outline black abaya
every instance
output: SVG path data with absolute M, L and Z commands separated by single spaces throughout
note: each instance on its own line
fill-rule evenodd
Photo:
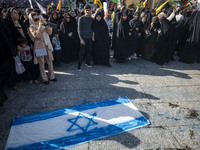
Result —
M 154 54 L 155 50 L 155 48 L 157 40 L 158 33 L 158 29 L 160 25 L 158 21 L 155 21 L 154 24 L 154 26 L 152 27 L 149 26 L 148 30 L 149 34 L 147 35 L 145 35 L 145 43 L 143 45 L 145 46 L 143 46 L 141 54 L 142 54 L 142 58 L 144 58 L 146 60 L 150 60 L 151 56 Z
M 151 59 L 152 61 L 157 63 L 158 64 L 162 65 L 170 60 L 173 54 L 172 49 L 174 45 L 172 44 L 174 44 L 173 37 L 173 29 L 171 23 L 164 17 L 160 19 L 161 25 L 161 32 L 158 38 L 157 44 L 156 46 L 156 50 L 154 54 Z
M 94 63 L 97 65 L 109 65 L 110 54 L 109 53 L 109 34 L 107 25 L 104 19 L 102 17 L 100 21 L 98 21 L 96 20 L 96 16 L 94 22 L 93 20 L 92 28 L 94 33 L 95 39 L 94 43 L 93 56 Z M 99 14 L 95 15 L 98 16 L 98 15 Z
M 188 37 L 185 45 L 183 50 L 181 54 L 180 61 L 187 63 L 194 63 L 195 61 L 200 62 L 200 53 L 199 55 L 200 51 L 200 26 L 199 28 L 200 20 L 200 13 L 198 12 L 193 12 L 192 16 L 190 17 L 195 19 L 192 20 L 192 24 L 190 26 L 189 33 L 189 37 Z M 190 21 L 191 23 L 191 20 Z
M 115 13 L 113 23 L 113 29 L 112 44 L 112 49 L 114 49 L 115 51 L 116 47 L 117 33 L 118 24 L 121 16 L 121 13 L 118 9 Z
M 62 50 L 62 55 L 61 60 L 67 63 L 68 63 L 77 59 L 78 58 L 78 54 L 80 46 L 80 42 L 77 31 L 77 26 L 76 24 L 75 26 L 73 21 L 67 22 L 65 18 L 64 20 L 60 26 L 60 39 Z M 70 38 L 68 34 L 71 32 L 73 33 L 71 37 Z
M 129 22 L 128 20 L 124 20 L 122 17 L 121 20 L 119 22 L 117 30 L 116 46 L 116 50 L 114 52 L 114 58 L 118 60 L 120 62 L 124 62 L 126 58 L 130 57 L 130 38 L 129 34 L 130 30 Z
M 17 52 L 14 45 L 12 36 L 7 26 L 1 18 L 0 19 L 0 56 L 0 99 L 0 106 L 7 98 L 7 97 L 5 93 L 3 91 L 3 86 L 6 85 L 11 88 L 15 86 L 16 85 L 15 76 L 15 66 L 13 56 L 16 56 L 17 54 Z

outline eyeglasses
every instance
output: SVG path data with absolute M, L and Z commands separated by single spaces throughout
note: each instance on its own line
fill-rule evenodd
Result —
M 67 18 L 70 19 L 70 17 L 66 17 L 67 20 Z
M 39 21 L 39 18 L 36 18 L 32 20 L 36 21 L 35 22 Z

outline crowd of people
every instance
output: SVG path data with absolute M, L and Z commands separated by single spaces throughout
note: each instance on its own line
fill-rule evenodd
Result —
M 41 14 L 40 11 L 29 8 L 25 9 L 24 13 L 20 12 L 14 7 L 1 10 L 0 25 L 0 105 L 8 98 L 3 89 L 6 86 L 14 90 L 18 90 L 17 82 L 22 81 L 31 83 L 38 83 L 38 77 L 41 76 L 42 83 L 47 84 L 51 81 L 53 82 L 57 81 L 54 74 L 54 66 L 61 67 L 61 61 L 67 63 L 77 60 L 77 70 L 81 71 L 82 64 L 84 60 L 87 67 L 92 67 L 91 64 L 111 67 L 110 60 L 110 49 L 114 50 L 114 59 L 119 63 L 124 63 L 128 60 L 140 57 L 146 60 L 162 65 L 174 59 L 174 55 L 178 56 L 180 61 L 187 63 L 200 63 L 200 42 L 199 38 L 200 34 L 200 11 L 193 9 L 179 9 L 171 8 L 168 10 L 163 9 L 158 15 L 154 9 L 143 8 L 138 10 L 134 9 L 127 9 L 125 6 L 120 9 L 109 8 L 105 11 L 99 8 L 92 9 L 89 5 L 85 5 L 83 12 L 76 9 L 73 11 L 55 11 L 50 7 L 47 8 L 47 14 Z M 25 71 L 17 73 L 15 68 L 23 66 Z M 22 66 L 15 62 L 17 56 L 20 60 Z M 48 77 L 45 71 L 45 67 L 48 67 Z

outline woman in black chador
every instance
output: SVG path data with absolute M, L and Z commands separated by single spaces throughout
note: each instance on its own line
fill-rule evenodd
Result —
M 116 9 L 115 12 L 113 23 L 113 30 L 112 45 L 112 49 L 115 50 L 116 49 L 117 37 L 117 30 L 118 26 L 121 16 L 122 12 L 126 11 L 126 7 L 124 7 L 120 10 Z
M 193 15 L 190 17 L 194 17 L 193 21 L 192 19 L 192 23 L 189 30 L 190 31 L 189 33 L 189 37 L 188 37 L 185 45 L 183 50 L 181 54 L 180 61 L 187 63 L 194 63 L 195 61 L 199 63 L 200 63 L 200 25 L 199 27 L 200 23 L 200 12 L 193 12 Z M 195 18 L 194 16 L 195 13 Z
M 163 65 L 165 63 L 169 62 L 169 60 L 171 60 L 173 56 L 173 45 L 174 47 L 173 29 L 171 24 L 165 17 L 161 17 L 163 18 L 160 18 L 161 29 L 160 32 L 158 31 L 160 34 L 158 35 L 158 39 L 155 53 L 154 54 L 151 59 L 152 61 L 158 63 L 156 64 Z
M 145 40 L 143 41 L 145 41 L 142 48 L 141 52 L 142 56 L 142 58 L 146 60 L 150 60 L 150 59 L 153 54 L 155 50 L 155 46 L 157 41 L 158 30 L 160 26 L 159 20 L 157 16 L 156 16 L 152 18 L 152 22 L 151 23 L 148 27 L 146 31 Z
M 130 29 L 129 22 L 126 10 L 125 12 L 122 13 L 121 18 L 118 24 L 117 32 L 116 43 L 116 48 L 114 52 L 114 58 L 117 59 L 117 62 L 121 62 L 121 63 L 125 62 L 125 61 L 130 55 L 130 38 L 131 34 Z
M 94 20 L 92 24 L 92 28 L 94 33 L 94 40 L 93 59 L 95 64 L 98 65 L 102 65 L 111 66 L 109 62 L 110 57 L 109 50 L 109 35 L 108 28 L 106 23 L 102 17 L 102 13 L 97 13 Z
M 78 57 L 79 47 L 80 43 L 77 31 L 77 26 L 75 26 L 73 21 L 71 21 L 71 16 L 67 13 L 66 13 L 63 21 L 60 26 L 60 39 L 62 50 L 62 56 L 61 60 L 67 63 L 68 63 L 77 59 Z
M 57 28 L 55 29 L 59 29 L 60 27 L 60 23 L 61 23 L 59 19 L 58 18 L 58 13 L 56 11 L 52 13 L 48 20 L 50 22 L 57 25 Z
M 135 13 L 134 17 L 129 23 L 130 27 L 132 31 L 131 42 L 131 48 L 130 55 L 134 55 L 132 54 L 136 53 L 138 57 L 140 48 L 141 40 L 141 35 L 142 25 L 139 18 L 139 13 Z
M 17 55 L 17 53 L 13 40 L 12 36 L 9 30 L 1 17 L 0 18 L 0 56 L 0 106 L 2 106 L 4 101 L 8 98 L 6 94 L 5 94 L 3 90 L 3 86 L 7 86 L 14 89 L 17 89 L 16 85 L 15 76 L 15 65 L 13 57 Z

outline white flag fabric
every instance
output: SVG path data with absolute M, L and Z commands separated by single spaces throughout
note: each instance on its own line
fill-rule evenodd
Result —
M 30 0 L 29 1 L 30 5 L 33 10 L 33 8 L 32 1 Z
M 46 9 L 42 7 L 41 3 L 40 5 L 37 1 L 35 1 L 39 8 L 42 14 L 46 14 Z
M 8 150 L 28 150 L 43 149 L 47 150 L 52 149 L 60 149 L 75 145 L 81 143 L 115 134 L 128 130 L 145 126 L 149 124 L 149 122 L 138 110 L 130 101 L 127 97 L 123 97 L 117 99 L 109 100 L 67 108 L 57 110 L 38 114 L 23 117 L 19 117 L 15 119 L 12 125 L 5 149 Z

